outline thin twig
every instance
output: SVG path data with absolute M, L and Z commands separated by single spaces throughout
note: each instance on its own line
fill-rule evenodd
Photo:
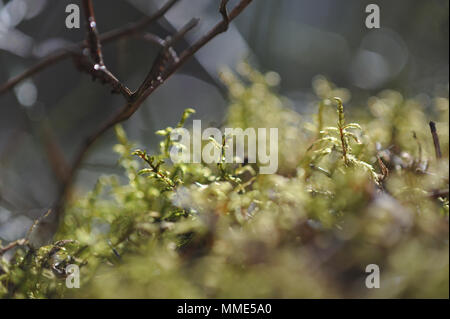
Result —
M 7 246 L 0 248 L 0 256 L 4 255 L 6 252 L 16 247 L 20 246 L 24 246 L 28 244 L 28 240 L 27 240 L 23 238 L 14 241 L 8 244 Z
M 73 54 L 73 60 L 76 67 L 79 71 L 87 73 L 91 75 L 93 80 L 99 79 L 102 84 L 107 84 L 111 85 L 112 89 L 111 93 L 121 93 L 128 102 L 131 98 L 132 94 L 131 90 L 120 82 L 104 65 L 94 64 L 85 56 L 82 54 Z
M 83 0 L 83 5 L 86 17 L 86 23 L 87 33 L 86 40 L 92 62 L 91 63 L 83 53 L 79 54 L 74 54 L 74 60 L 75 64 L 80 71 L 83 71 L 91 75 L 93 80 L 98 79 L 104 84 L 106 83 L 111 85 L 113 89 L 112 89 L 111 93 L 121 93 L 128 102 L 130 99 L 132 94 L 130 90 L 117 79 L 106 67 L 104 62 L 102 50 L 97 28 L 97 23 L 95 19 L 95 15 L 92 3 L 92 0 Z
M 193 19 L 188 23 L 179 31 L 172 37 L 168 37 L 163 43 L 163 47 L 154 62 L 152 66 L 150 71 L 140 86 L 132 95 L 133 99 L 136 99 L 142 95 L 149 87 L 154 86 L 156 82 L 162 82 L 163 80 L 162 75 L 170 63 L 178 63 L 178 57 L 174 60 L 174 54 L 172 46 L 175 42 L 181 38 L 188 32 L 194 28 L 198 23 L 199 19 Z
M 222 16 L 223 21 L 227 22 L 226 23 L 226 28 L 228 28 L 229 21 L 230 21 L 227 9 L 227 5 L 229 1 L 230 0 L 221 0 L 221 2 L 220 6 L 219 11 Z
M 184 25 L 180 30 L 166 40 L 166 45 L 168 46 L 172 46 L 178 41 L 184 37 L 187 33 L 197 26 L 200 20 L 201 19 L 196 18 L 192 18 L 189 22 Z
M 101 66 L 104 66 L 103 56 L 101 48 L 101 45 L 97 28 L 97 23 L 96 23 L 92 0 L 83 0 L 83 5 L 86 17 L 87 37 L 87 44 L 90 51 L 91 58 L 93 59 L 95 63 Z
M 163 48 L 167 47 L 172 60 L 174 61 L 178 61 L 178 56 L 176 52 L 173 47 L 168 47 L 166 40 L 165 40 L 161 38 L 157 35 L 150 33 L 146 33 L 138 34 L 137 36 L 144 40 L 155 44 L 162 48 Z
M 430 120 L 429 124 L 433 140 L 436 156 L 437 160 L 438 159 L 442 158 L 442 156 L 439 139 L 436 128 L 435 122 L 431 121 Z

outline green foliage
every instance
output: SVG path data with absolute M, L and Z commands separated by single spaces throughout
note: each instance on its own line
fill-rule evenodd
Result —
M 319 108 L 316 121 L 309 122 L 291 109 L 289 101 L 275 92 L 279 78 L 273 72 L 262 74 L 243 64 L 238 67 L 239 76 L 226 69 L 221 75 L 231 94 L 226 128 L 279 127 L 279 169 L 276 175 L 258 175 L 257 165 L 231 165 L 223 162 L 226 136 L 222 141 L 209 141 L 221 150 L 222 160 L 217 165 L 170 163 L 169 148 L 177 143 L 170 139 L 171 127 L 157 132 L 163 138 L 159 151 L 152 155 L 135 147 L 120 126 L 116 127 L 118 143 L 114 148 L 127 181 L 122 183 L 117 176 L 102 176 L 92 191 L 70 202 L 54 243 L 36 250 L 25 247 L 17 250 L 10 260 L 0 259 L 0 296 L 18 298 L 97 297 L 201 298 L 332 297 L 448 297 L 449 268 L 448 187 L 448 97 L 435 97 L 433 110 L 426 113 L 419 100 L 403 98 L 398 92 L 384 91 L 368 100 L 368 106 L 349 125 L 344 121 L 344 104 L 349 102 L 349 91 L 336 87 L 321 76 L 313 82 Z M 364 284 L 367 264 L 378 264 L 381 270 L 381 288 L 368 290 Z M 437 124 L 443 156 L 441 160 L 435 159 L 433 145 L 427 124 L 429 116 L 441 120 Z M 65 288 L 66 264 L 80 265 L 81 289 Z M 194 110 L 187 109 L 175 128 L 182 128 Z M 337 118 L 331 106 L 332 102 L 337 104 Z M 346 111 L 345 117 L 352 118 L 352 112 Z
M 374 180 L 374 182 L 378 184 L 378 177 L 374 169 L 370 164 L 358 159 L 351 153 L 351 149 L 349 139 L 353 139 L 357 144 L 361 144 L 357 135 L 348 129 L 355 129 L 362 130 L 361 126 L 357 123 L 346 124 L 345 122 L 344 107 L 341 99 L 337 97 L 333 97 L 331 100 L 337 103 L 337 108 L 338 118 L 337 127 L 328 127 L 322 128 L 319 132 L 319 138 L 307 149 L 309 150 L 318 145 L 322 147 L 314 151 L 314 155 L 310 164 L 314 168 L 319 171 L 324 172 L 327 176 L 331 177 L 333 174 L 324 169 L 315 165 L 317 163 L 325 156 L 329 155 L 337 149 L 340 148 L 340 152 L 342 155 L 343 163 L 347 168 L 349 166 L 362 168 L 370 172 Z M 322 111 L 321 107 L 325 106 L 325 102 L 320 102 L 319 107 L 319 115 Z

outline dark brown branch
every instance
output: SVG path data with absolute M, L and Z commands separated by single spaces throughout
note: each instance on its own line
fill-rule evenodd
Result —
M 227 5 L 229 1 L 230 0 L 221 0 L 220 9 L 219 7 L 219 12 L 221 13 L 223 21 L 227 22 L 226 23 L 226 28 L 228 28 L 228 25 L 230 20 L 227 9 Z
M 193 18 L 186 24 L 174 35 L 166 39 L 166 46 L 170 47 L 172 46 L 178 41 L 182 38 L 190 31 L 197 26 L 200 20 L 197 18 Z
M 93 10 L 92 0 L 83 0 L 83 5 L 86 17 L 86 24 L 87 32 L 86 41 L 92 62 L 83 54 L 74 54 L 74 63 L 78 69 L 91 75 L 93 80 L 98 79 L 104 84 L 108 84 L 112 86 L 112 93 L 121 93 L 127 101 L 130 100 L 132 94 L 130 90 L 124 85 L 107 69 L 105 65 L 96 23 L 94 9 Z
M 101 48 L 101 45 L 97 28 L 97 24 L 95 19 L 94 8 L 93 10 L 92 0 L 83 0 L 83 4 L 84 10 L 86 17 L 87 39 L 87 43 L 90 53 L 91 57 L 95 63 L 101 66 L 104 66 L 103 56 Z
M 436 156 L 437 160 L 438 159 L 442 158 L 442 156 L 439 139 L 436 128 L 435 122 L 431 121 L 430 120 L 429 124 L 433 140 Z
M 85 41 L 83 41 L 78 43 L 56 51 L 50 54 L 35 65 L 24 72 L 12 78 L 4 84 L 0 86 L 0 95 L 5 93 L 24 80 L 40 72 L 50 66 L 70 57 L 75 53 L 80 53 L 86 46 Z M 160 18 L 176 4 L 180 0 L 170 0 L 153 14 L 135 23 L 130 24 L 127 26 L 118 28 L 100 35 L 99 37 L 99 41 L 104 44 L 110 43 L 122 38 L 129 36 L 140 31 L 153 22 Z
M 234 8 L 228 16 L 220 22 L 213 27 L 209 32 L 196 42 L 189 48 L 182 52 L 179 56 L 179 61 L 175 64 L 170 67 L 165 74 L 165 79 L 171 75 L 200 49 L 218 35 L 224 32 L 228 29 L 229 22 L 236 18 L 253 0 L 241 0 Z
M 119 81 L 104 65 L 94 64 L 83 54 L 73 54 L 73 60 L 76 67 L 79 71 L 87 73 L 91 75 L 93 80 L 99 79 L 102 84 L 107 84 L 111 85 L 112 89 L 111 93 L 119 93 L 123 95 L 128 102 L 131 98 L 132 94 L 131 90 Z
M 171 63 L 177 63 L 179 60 L 175 53 L 175 61 L 174 58 L 174 51 L 172 47 L 173 44 L 191 30 L 198 24 L 199 19 L 193 19 L 188 23 L 172 37 L 168 37 L 167 39 L 162 42 L 163 46 L 160 52 L 154 62 L 152 66 L 150 71 L 138 89 L 133 94 L 133 99 L 139 98 L 149 87 L 154 86 L 156 82 L 163 82 L 162 74 Z
M 135 36 L 141 38 L 144 40 L 155 44 L 162 48 L 166 46 L 166 41 L 157 35 L 152 33 L 146 32 L 141 34 L 139 34 Z
M 144 40 L 155 44 L 162 48 L 163 48 L 167 47 L 173 61 L 177 61 L 178 60 L 178 56 L 176 52 L 173 48 L 174 47 L 169 47 L 167 46 L 167 42 L 163 39 L 156 35 L 151 33 L 145 33 L 137 35 Z
M 134 100 L 125 104 L 122 108 L 107 121 L 96 131 L 86 139 L 76 156 L 70 170 L 68 179 L 61 188 L 59 197 L 53 209 L 53 211 L 58 219 L 60 219 L 65 205 L 66 200 L 76 172 L 80 166 L 84 157 L 94 142 L 108 130 L 118 124 L 126 120 L 136 112 L 149 95 L 153 93 L 161 84 L 181 67 L 191 57 L 199 50 L 213 39 L 213 38 L 227 30 L 229 22 L 238 16 L 253 0 L 241 0 L 234 8 L 229 15 L 227 19 L 223 19 L 212 28 L 208 33 L 198 40 L 190 47 L 182 52 L 177 62 L 170 64 L 161 76 L 163 81 L 156 81 L 153 86 L 148 87 L 145 91 Z
M 20 246 L 24 246 L 28 244 L 28 240 L 27 240 L 23 238 L 21 239 L 19 239 L 8 244 L 7 246 L 0 248 L 0 257 L 6 253 L 8 251 L 16 247 Z

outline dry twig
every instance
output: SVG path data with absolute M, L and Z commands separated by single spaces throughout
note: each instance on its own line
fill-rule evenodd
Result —
M 3 247 L 0 248 L 0 257 L 2 256 L 8 251 L 16 247 L 28 245 L 28 241 L 26 239 L 22 238 L 14 241 L 8 244 L 7 246 Z
M 438 159 L 442 158 L 442 156 L 439 139 L 436 128 L 435 122 L 431 121 L 430 120 L 429 124 L 432 136 L 435 149 L 436 157 Z

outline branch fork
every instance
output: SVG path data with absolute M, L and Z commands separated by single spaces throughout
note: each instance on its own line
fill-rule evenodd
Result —
M 126 100 L 126 104 L 102 125 L 85 139 L 69 168 L 67 175 L 60 187 L 59 195 L 50 213 L 54 214 L 58 222 L 61 218 L 70 190 L 77 171 L 81 164 L 86 154 L 95 141 L 111 128 L 127 119 L 135 113 L 146 99 L 167 79 L 179 69 L 199 50 L 220 34 L 227 30 L 230 22 L 236 18 L 253 0 L 240 0 L 230 13 L 227 9 L 228 0 L 221 0 L 219 9 L 222 19 L 209 31 L 189 47 L 185 49 L 178 55 L 173 47 L 176 42 L 181 39 L 198 24 L 199 19 L 193 19 L 172 36 L 162 39 L 155 35 L 148 33 L 143 33 L 144 28 L 161 17 L 175 5 L 180 0 L 168 0 L 158 11 L 136 23 L 99 35 L 95 18 L 92 0 L 83 0 L 83 5 L 86 16 L 87 32 L 86 40 L 77 44 L 55 52 L 30 69 L 12 79 L 0 86 L 0 95 L 8 91 L 25 79 L 66 58 L 72 57 L 78 69 L 91 75 L 93 79 L 112 86 L 112 92 L 122 94 Z M 161 48 L 159 53 L 146 77 L 137 90 L 133 92 L 120 82 L 107 68 L 104 62 L 101 48 L 101 44 L 111 42 L 131 35 L 141 35 L 143 39 L 158 44 Z M 18 242 L 14 245 L 21 245 L 25 242 Z

